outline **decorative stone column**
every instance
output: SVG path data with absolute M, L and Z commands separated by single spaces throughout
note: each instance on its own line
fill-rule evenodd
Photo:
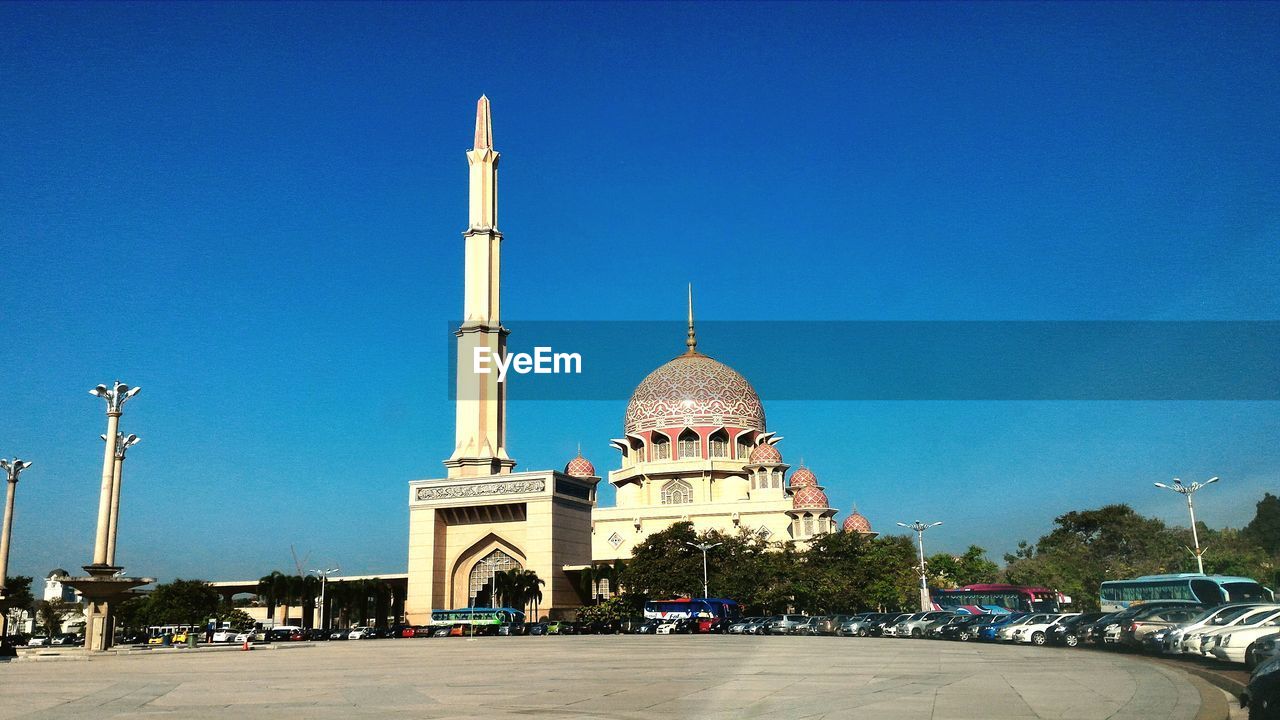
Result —
M 15 457 L 11 460 L 0 459 L 0 470 L 5 471 L 7 483 L 6 501 L 3 519 L 3 527 L 0 531 L 0 607 L 7 596 L 6 583 L 12 528 L 12 519 L 14 508 L 16 487 L 20 474 L 33 464 L 28 461 L 24 461 Z M 17 653 L 8 645 L 5 639 L 8 635 L 8 614 L 7 609 L 0 616 L 0 656 L 11 656 Z
M 112 646 L 114 629 L 113 606 L 119 597 L 132 588 L 154 582 L 154 578 L 120 577 L 122 568 L 114 565 L 112 508 L 114 497 L 118 515 L 118 472 L 117 447 L 124 438 L 118 429 L 124 403 L 139 392 L 140 388 L 126 385 L 116 381 L 110 389 L 104 385 L 98 386 L 89 392 L 107 401 L 108 432 L 102 437 L 106 443 L 100 492 L 98 522 L 92 563 L 83 567 L 88 577 L 67 578 L 64 583 L 80 592 L 86 603 L 85 616 L 86 650 L 92 652 L 106 651 Z

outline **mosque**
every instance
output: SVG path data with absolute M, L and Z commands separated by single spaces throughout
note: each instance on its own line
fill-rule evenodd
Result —
M 584 602 L 574 578 L 583 568 L 629 557 L 638 543 L 677 522 L 690 521 L 697 531 L 750 532 L 767 541 L 805 544 L 819 534 L 841 531 L 875 536 L 867 519 L 854 511 L 840 524 L 815 473 L 802 465 L 790 473 L 778 447 L 781 437 L 767 428 L 765 411 L 757 392 L 740 373 L 698 350 L 691 295 L 684 351 L 643 378 L 626 407 L 622 436 L 610 442 L 620 455 L 620 467 L 607 475 L 616 492 L 615 507 L 597 507 L 598 475 L 592 463 L 579 452 L 562 470 L 518 471 L 506 448 L 506 391 L 496 374 L 470 372 L 477 348 L 505 356 L 507 331 L 500 319 L 500 254 L 502 235 L 497 226 L 497 171 L 500 154 L 494 151 L 490 102 L 483 96 L 478 100 L 474 143 L 467 156 L 470 172 L 469 224 L 464 234 L 464 310 L 457 343 L 456 445 L 445 464 L 447 477 L 409 482 L 409 554 L 405 609 L 406 623 L 427 623 L 433 610 L 468 606 L 496 572 L 514 568 L 533 570 L 546 582 L 541 608 L 548 617 L 570 617 Z

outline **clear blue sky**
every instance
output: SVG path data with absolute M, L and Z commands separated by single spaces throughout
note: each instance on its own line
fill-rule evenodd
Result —
M 114 377 L 145 388 L 127 408 L 124 429 L 144 437 L 127 462 L 118 559 L 133 573 L 227 579 L 291 569 L 290 551 L 355 572 L 403 572 L 407 541 L 406 481 L 439 475 L 453 442 L 452 410 L 444 391 L 444 322 L 460 313 L 461 232 L 466 222 L 466 160 L 477 95 L 491 97 L 502 172 L 505 317 L 545 320 L 679 320 L 687 281 L 698 289 L 700 317 L 721 320 L 1280 319 L 1280 42 L 1280 4 L 554 4 L 0 4 L 0 20 L 0 239 L 5 267 L 0 303 L 0 374 L 5 380 L 0 452 L 36 461 L 20 485 L 11 572 L 37 574 L 90 561 L 101 459 L 102 403 L 85 391 Z M 1280 486 L 1280 407 L 1270 402 L 769 402 L 769 420 L 789 461 L 804 455 L 843 512 L 855 501 L 881 530 L 898 520 L 946 520 L 929 538 L 938 550 L 980 543 L 997 554 L 1046 531 L 1056 513 L 1116 501 L 1183 523 L 1178 499 L 1150 487 L 1155 479 L 1224 477 L 1201 501 L 1208 523 L 1243 525 L 1262 491 Z M 614 466 L 625 401 L 513 403 L 509 443 L 522 468 L 561 466 L 579 442 L 601 472 Z M 720 359 L 776 351 L 765 336 L 754 347 L 706 348 Z M 680 351 L 680 336 L 652 338 L 657 358 Z

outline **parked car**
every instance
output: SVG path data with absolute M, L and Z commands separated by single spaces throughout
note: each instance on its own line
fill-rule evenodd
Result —
M 855 616 L 840 626 L 838 634 L 845 636 L 856 636 L 865 637 L 872 634 L 872 628 L 883 620 L 888 619 L 889 614 L 883 613 L 865 613 Z
M 975 639 L 986 641 L 996 641 L 1000 630 L 1012 623 L 1020 620 L 1028 615 L 1028 613 L 1009 613 L 994 618 L 979 629 Z
M 217 643 L 223 643 L 234 642 L 235 637 L 240 631 L 229 628 L 222 628 L 215 631 L 212 637 L 212 642 Z
M 1051 614 L 1047 616 L 1042 615 L 1034 617 L 1016 628 L 1013 633 L 1012 641 L 1037 645 L 1044 645 L 1048 643 L 1052 629 L 1076 615 L 1076 613 L 1068 614 Z
M 694 621 L 687 619 L 670 619 L 662 622 L 657 628 L 655 634 L 692 634 L 695 630 L 696 625 Z
M 763 627 L 763 634 L 778 635 L 791 634 L 798 625 L 808 620 L 806 615 L 778 615 L 770 617 L 767 622 Z
M 837 635 L 840 627 L 845 623 L 853 619 L 854 616 L 840 614 L 842 615 L 833 615 L 823 616 L 818 623 L 817 634 L 824 635 Z
M 526 634 L 526 626 L 524 623 L 512 622 L 505 622 L 498 626 L 497 634 L 500 636 L 514 636 Z
M 52 645 L 57 646 L 81 646 L 85 643 L 83 637 L 71 634 L 62 634 L 53 638 Z
M 810 636 L 819 634 L 817 629 L 819 623 L 823 618 L 819 616 L 813 616 L 798 624 L 792 628 L 790 634 Z
M 1270 604 L 1247 603 L 1223 606 L 1202 617 L 1181 630 L 1177 637 L 1166 638 L 1166 652 L 1185 654 L 1200 654 L 1203 636 L 1208 632 L 1231 625 L 1255 611 L 1271 607 L 1280 607 Z
M 1232 632 L 1237 627 L 1258 623 L 1270 618 L 1280 607 L 1272 605 L 1252 607 L 1245 613 L 1220 626 L 1207 629 L 1198 634 L 1199 645 L 1191 650 L 1205 656 L 1211 655 L 1213 647 L 1217 644 L 1219 636 Z
M 373 637 L 373 629 L 367 626 L 355 626 L 348 631 L 347 639 L 354 640 L 369 639 Z
M 1053 615 L 1048 613 L 1028 613 L 1010 622 L 1003 625 L 996 633 L 996 640 L 1003 642 L 1010 642 L 1014 640 L 1014 632 L 1018 629 L 1027 624 L 1033 622 L 1038 623 L 1047 621 L 1052 619 Z
M 1215 658 L 1229 662 L 1247 663 L 1253 643 L 1280 631 L 1280 609 L 1267 611 L 1256 614 L 1254 620 L 1247 620 L 1235 626 L 1231 630 L 1220 632 L 1215 639 L 1211 652 Z
M 984 625 L 992 621 L 995 616 L 990 614 L 967 614 L 954 616 L 945 623 L 936 629 L 936 637 L 949 640 L 968 641 L 974 639 L 978 630 Z
M 1249 720 L 1280 720 L 1280 658 L 1273 658 L 1259 666 L 1254 670 L 1247 685 L 1240 698 L 1241 705 L 1249 710 Z
M 1156 632 L 1184 623 L 1192 621 L 1207 609 L 1202 605 L 1156 607 L 1140 610 L 1129 618 L 1120 623 L 1120 641 L 1133 648 L 1140 648 L 1144 646 L 1148 637 Z
M 46 636 L 34 636 L 28 642 L 28 647 L 44 647 L 50 645 L 50 638 Z
M 1065 618 L 1050 629 L 1048 637 L 1050 643 L 1072 647 L 1077 647 L 1081 641 L 1083 629 L 1091 625 L 1106 615 L 1106 613 L 1098 612 L 1080 614 Z
M 899 621 L 894 628 L 896 637 L 920 638 L 925 636 L 925 627 L 940 619 L 949 619 L 954 613 L 947 611 L 928 611 L 914 614 L 909 616 L 904 620 Z

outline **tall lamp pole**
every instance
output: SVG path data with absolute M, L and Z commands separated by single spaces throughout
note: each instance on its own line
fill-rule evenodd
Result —
M 897 525 L 917 532 L 919 553 L 920 589 L 920 607 L 922 612 L 926 612 L 932 609 L 927 583 L 927 576 L 923 542 L 923 534 L 926 530 L 943 524 L 942 522 L 926 523 L 915 521 L 910 525 L 900 522 L 896 523 Z
M 1214 476 L 1203 483 L 1193 482 L 1189 485 L 1184 485 L 1180 479 L 1176 478 L 1171 486 L 1159 482 L 1153 483 L 1156 487 L 1173 491 L 1185 496 L 1190 517 L 1193 540 L 1195 548 L 1192 552 L 1196 559 L 1199 574 L 1204 574 L 1203 551 L 1199 543 L 1192 495 L 1202 488 L 1218 481 L 1219 477 Z
M 100 384 L 88 392 L 103 399 L 107 402 L 108 427 L 105 436 L 106 446 L 104 456 L 97 529 L 92 566 L 105 569 L 111 566 L 108 560 L 108 547 L 111 529 L 110 519 L 115 473 L 117 444 L 119 437 L 119 420 L 125 403 L 140 391 L 140 387 L 134 387 L 115 381 L 111 388 Z
M 6 597 L 6 583 L 15 496 L 16 487 L 20 474 L 33 464 L 28 461 L 21 460 L 15 457 L 11 460 L 0 459 L 0 469 L 6 472 L 7 486 L 6 501 L 3 522 L 3 527 L 0 536 L 0 601 Z M 6 611 L 0 619 L 0 642 L 8 635 L 8 614 Z
M 707 553 L 709 550 L 722 544 L 723 543 L 698 543 L 686 542 L 687 545 L 701 550 L 703 557 L 703 586 L 704 590 L 703 595 L 704 598 L 709 597 L 708 582 L 708 574 Z
M 114 457 L 113 476 L 109 521 L 109 530 L 107 544 L 107 565 L 115 566 L 115 556 L 121 487 L 122 469 L 128 448 L 138 443 L 140 439 L 137 435 L 131 434 L 126 436 L 123 432 L 117 432 Z M 107 441 L 106 434 L 100 436 L 102 440 Z
M 327 578 L 330 574 L 338 572 L 340 568 L 328 568 L 324 569 L 314 569 L 310 571 L 321 576 L 322 582 L 322 592 L 320 601 L 321 619 L 322 630 L 328 631 L 328 626 L 326 608 L 326 600 Z

